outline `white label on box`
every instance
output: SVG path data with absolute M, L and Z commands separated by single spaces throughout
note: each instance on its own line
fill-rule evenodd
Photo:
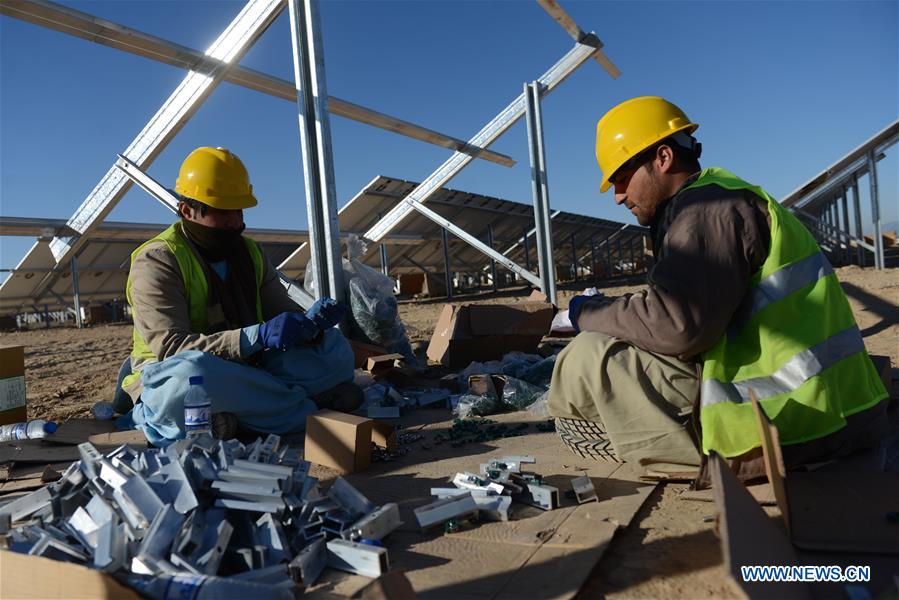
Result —
M 17 376 L 8 378 L 0 379 L 0 411 L 5 411 L 11 409 L 20 407 L 26 405 L 25 380 L 25 376 Z

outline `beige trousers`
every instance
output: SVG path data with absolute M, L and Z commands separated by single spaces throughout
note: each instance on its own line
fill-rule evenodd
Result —
M 593 332 L 585 332 L 578 335 L 558 356 L 552 378 L 549 396 L 549 411 L 552 416 L 601 422 L 618 457 L 624 461 L 647 465 L 658 463 L 700 465 L 700 455 L 690 433 L 692 408 L 699 391 L 696 365 L 676 358 L 645 351 L 619 339 Z

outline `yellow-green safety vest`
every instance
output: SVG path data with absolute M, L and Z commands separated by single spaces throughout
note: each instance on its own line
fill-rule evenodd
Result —
M 131 264 L 147 245 L 163 241 L 175 257 L 181 273 L 186 293 L 191 329 L 192 333 L 207 333 L 208 324 L 207 319 L 208 285 L 204 268 L 181 232 L 180 224 L 176 222 L 158 235 L 144 243 L 131 254 Z M 254 266 L 256 282 L 256 310 L 258 323 L 263 322 L 260 292 L 263 274 L 263 261 L 262 254 L 256 242 L 247 237 L 243 238 Z M 158 360 L 135 326 L 132 333 L 133 347 L 131 354 L 133 358 L 154 361 Z M 135 310 L 131 295 L 131 272 L 126 283 L 126 297 L 134 315 Z M 123 387 L 129 386 L 140 377 L 140 371 L 135 371 L 123 380 Z
M 724 169 L 712 168 L 703 170 L 698 179 L 685 190 L 714 184 L 728 190 L 744 190 L 766 200 L 772 228 L 768 257 L 758 272 L 753 274 L 748 291 L 732 318 L 724 335 L 703 356 L 700 421 L 702 429 L 702 449 L 707 455 L 712 449 L 726 457 L 736 457 L 760 446 L 758 428 L 748 393 L 752 390 L 764 411 L 777 427 L 781 444 L 790 445 L 821 438 L 846 426 L 845 417 L 869 408 L 888 396 L 868 354 L 848 302 L 829 262 L 807 229 L 790 213 L 761 188 L 745 182 Z

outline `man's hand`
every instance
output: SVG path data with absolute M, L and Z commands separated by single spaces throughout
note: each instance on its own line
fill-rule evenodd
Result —
M 305 315 L 297 312 L 284 312 L 262 324 L 259 329 L 260 340 L 265 348 L 272 349 L 285 349 L 303 342 L 310 342 L 320 335 L 321 329 Z
M 342 320 L 346 312 L 346 305 L 330 298 L 321 298 L 314 303 L 306 312 L 306 317 L 318 326 L 318 328 L 324 331 L 333 327 Z

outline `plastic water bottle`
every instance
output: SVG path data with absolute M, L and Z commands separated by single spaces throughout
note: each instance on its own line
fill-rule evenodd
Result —
M 25 422 L 0 426 L 0 442 L 30 439 L 35 439 L 44 438 L 46 435 L 54 433 L 58 427 L 56 423 L 38 419 Z
M 184 402 L 185 431 L 188 438 L 197 437 L 204 434 L 211 436 L 211 402 L 204 389 L 202 376 L 191 376 L 189 380 L 189 389 L 185 397 Z

